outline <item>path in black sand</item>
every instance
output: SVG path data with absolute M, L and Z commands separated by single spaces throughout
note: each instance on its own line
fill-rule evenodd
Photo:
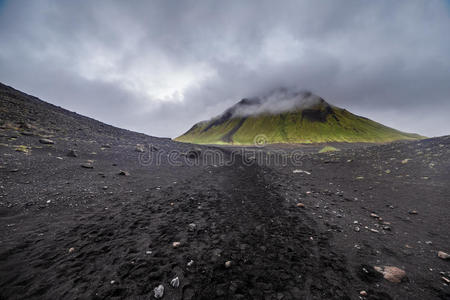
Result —
M 349 280 L 343 259 L 332 252 L 328 243 L 327 235 L 317 232 L 316 223 L 292 203 L 288 204 L 276 187 L 272 186 L 274 171 L 256 166 L 235 165 L 231 167 L 191 167 L 189 178 L 172 185 L 139 193 L 139 187 L 134 187 L 138 196 L 116 195 L 107 200 L 99 199 L 97 204 L 75 210 L 63 209 L 50 215 L 40 211 L 21 222 L 21 237 L 15 237 L 0 256 L 2 287 L 1 296 L 8 299 L 30 297 L 51 299 L 74 298 L 136 298 L 149 299 L 153 294 L 153 289 L 161 283 L 165 288 L 164 299 L 303 299 L 345 298 Z M 174 289 L 169 283 L 177 275 L 181 285 Z M 231 261 L 231 267 L 225 268 L 225 261 Z M 173 247 L 173 242 L 181 242 L 179 247 Z M 189 227 L 192 222 L 196 225 L 194 231 Z

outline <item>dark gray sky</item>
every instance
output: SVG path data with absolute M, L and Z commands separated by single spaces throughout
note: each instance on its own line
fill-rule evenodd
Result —
M 244 97 L 257 96 L 280 86 L 291 86 L 312 91 L 331 103 L 401 130 L 432 136 L 450 134 L 450 4 L 445 0 L 367 1 L 362 0 L 260 1 L 199 1 L 68 1 L 30 1 L 0 1 L 0 81 L 52 103 L 113 125 L 158 136 L 174 137 L 181 134 L 198 121 L 213 117 Z

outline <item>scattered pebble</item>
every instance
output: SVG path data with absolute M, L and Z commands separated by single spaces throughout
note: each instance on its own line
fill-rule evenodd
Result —
M 161 283 L 158 287 L 154 288 L 154 297 L 158 299 L 163 297 L 164 293 L 164 287 Z
M 450 255 L 448 253 L 441 251 L 438 252 L 438 257 L 444 260 L 446 260 L 450 259 Z
M 122 170 L 117 174 L 119 175 L 124 176 L 128 176 L 131 174 L 129 172 Z
M 369 294 L 365 291 L 363 289 L 361 292 L 360 290 L 360 295 L 364 297 L 365 297 Z
M 70 248 L 69 248 L 68 252 L 71 253 L 75 251 L 75 249 L 76 248 L 72 247 Z
M 170 285 L 175 288 L 178 288 L 180 283 L 179 279 L 180 278 L 176 277 L 175 278 L 171 280 Z
M 153 252 L 149 250 L 147 251 L 146 252 L 147 255 L 151 255 L 152 253 Z
M 196 224 L 195 223 L 191 223 L 187 226 L 189 227 L 189 231 L 195 231 L 196 228 Z
M 176 248 L 180 246 L 182 244 L 179 242 L 173 242 L 172 245 L 175 249 Z
M 92 169 L 94 168 L 92 164 L 90 163 L 83 163 L 85 164 L 81 164 L 82 169 L 83 168 Z
M 380 218 L 379 215 L 375 214 L 376 213 L 371 213 L 370 216 L 374 218 Z
M 43 144 L 54 144 L 54 141 L 50 140 L 51 139 L 41 138 L 43 139 L 39 139 L 39 142 Z
M 302 203 L 297 203 L 296 206 L 302 208 L 304 208 L 306 206 Z
M 296 170 L 293 170 L 294 175 L 296 173 L 303 173 L 307 175 L 310 175 L 311 173 L 307 171 L 298 169 L 294 169 Z
M 187 264 L 188 267 L 191 267 L 194 263 L 193 259 L 192 261 L 191 259 Z
M 225 264 L 225 268 L 230 268 L 231 267 L 231 263 L 233 262 L 229 261 L 226 261 Z
M 409 211 L 409 214 L 415 215 L 419 213 L 415 210 L 411 210 L 413 211 Z
M 406 272 L 403 270 L 399 268 L 392 266 L 387 266 L 381 267 L 375 266 L 374 269 L 378 272 L 382 274 L 385 279 L 391 282 L 396 283 L 400 283 L 406 276 Z
M 140 144 L 137 144 L 135 148 L 136 153 L 137 152 L 141 152 L 141 153 L 145 151 L 144 145 Z

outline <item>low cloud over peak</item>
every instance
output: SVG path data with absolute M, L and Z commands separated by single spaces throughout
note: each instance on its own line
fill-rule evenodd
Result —
M 198 121 L 217 115 L 247 95 L 259 96 L 280 86 L 298 86 L 311 90 L 331 103 L 401 130 L 432 136 L 450 133 L 450 122 L 446 114 L 450 109 L 450 39 L 447 34 L 450 23 L 448 1 L 346 1 L 285 1 L 278 3 L 271 1 L 194 1 L 159 1 L 126 3 L 122 1 L 67 1 L 45 0 L 29 1 L 13 0 L 0 4 L 0 39 L 4 41 L 0 47 L 0 81 L 58 105 L 118 126 L 159 136 L 177 136 Z M 271 106 L 283 106 L 286 101 L 274 101 Z
M 253 116 L 261 114 L 275 114 L 302 109 L 312 108 L 319 105 L 329 105 L 323 99 L 309 91 L 290 88 L 277 88 L 261 96 L 243 99 L 225 111 L 225 114 L 231 114 L 231 118 L 243 116 Z

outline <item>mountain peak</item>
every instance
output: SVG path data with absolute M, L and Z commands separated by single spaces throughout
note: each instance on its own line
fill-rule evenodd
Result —
M 331 105 L 322 98 L 308 91 L 298 91 L 285 88 L 278 88 L 262 96 L 247 98 L 243 98 L 220 115 L 208 121 L 197 123 L 188 132 L 175 139 L 179 141 L 203 144 L 222 144 L 227 143 L 247 145 L 252 143 L 256 136 L 264 135 L 269 143 L 312 143 L 335 142 L 387 142 L 396 140 L 419 139 L 419 135 L 404 133 L 373 121 L 353 114 L 344 109 Z
M 216 118 L 222 118 L 226 115 L 227 119 L 238 117 L 244 117 L 262 115 L 270 115 L 307 109 L 324 110 L 331 108 L 331 107 L 325 100 L 309 91 L 300 91 L 283 88 L 277 88 L 261 96 L 249 98 L 244 98 L 228 109 L 221 115 Z

